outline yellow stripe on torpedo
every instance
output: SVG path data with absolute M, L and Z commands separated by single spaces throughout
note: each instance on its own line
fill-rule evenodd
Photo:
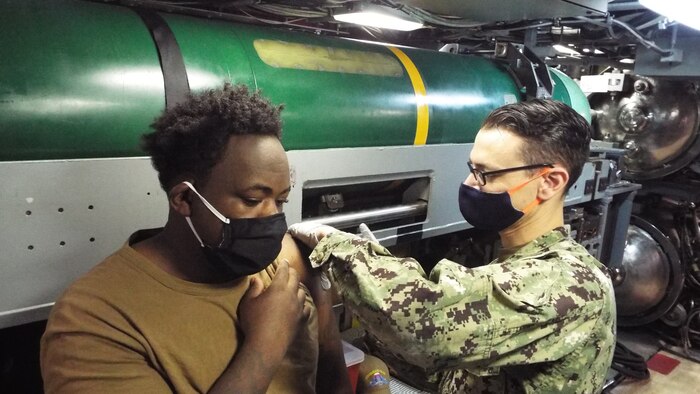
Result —
M 427 96 L 425 87 L 421 76 L 415 65 L 407 55 L 401 49 L 394 47 L 386 47 L 394 53 L 401 62 L 406 70 L 413 86 L 416 98 L 417 108 L 417 119 L 416 132 L 414 141 L 414 145 L 425 145 L 427 141 L 429 125 L 429 110 L 426 98 Z

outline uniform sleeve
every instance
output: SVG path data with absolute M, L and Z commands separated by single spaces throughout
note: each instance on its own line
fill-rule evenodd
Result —
M 389 348 L 408 362 L 430 371 L 461 367 L 479 375 L 494 375 L 501 366 L 557 360 L 586 339 L 586 325 L 596 321 L 586 321 L 585 311 L 575 309 L 583 300 L 562 297 L 559 268 L 555 263 L 544 269 L 531 261 L 522 261 L 516 266 L 496 264 L 470 269 L 448 260 L 439 261 L 428 278 L 418 262 L 412 259 L 394 257 L 384 247 L 345 233 L 334 233 L 323 239 L 311 255 L 312 264 L 318 266 L 328 262 L 330 274 L 349 307 L 355 312 L 368 330 Z M 546 351 L 534 351 L 547 346 L 554 348 Z
M 45 393 L 59 393 L 171 393 L 172 391 L 163 378 L 146 360 L 143 346 L 128 333 L 111 326 L 100 310 L 90 310 L 68 296 L 55 306 L 50 317 L 45 334 L 42 338 L 40 360 Z

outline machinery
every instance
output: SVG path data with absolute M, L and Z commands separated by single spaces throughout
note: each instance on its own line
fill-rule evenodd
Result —
M 653 323 L 670 350 L 700 360 L 700 354 L 690 348 L 699 346 L 700 312 L 700 223 L 696 208 L 700 200 L 700 175 L 697 161 L 700 150 L 700 106 L 697 75 L 682 79 L 665 76 L 618 75 L 620 89 L 613 92 L 595 93 L 589 97 L 598 138 L 615 142 L 626 150 L 621 165 L 621 175 L 625 178 L 643 184 L 634 202 L 633 214 L 627 234 L 623 258 L 611 264 L 618 308 L 618 325 L 623 326 L 638 326 Z

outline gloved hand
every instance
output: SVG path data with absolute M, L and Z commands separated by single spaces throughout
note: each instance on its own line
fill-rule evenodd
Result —
M 303 222 L 291 225 L 288 230 L 291 235 L 311 248 L 315 248 L 319 241 L 325 236 L 338 231 L 338 230 L 333 227 L 315 222 Z

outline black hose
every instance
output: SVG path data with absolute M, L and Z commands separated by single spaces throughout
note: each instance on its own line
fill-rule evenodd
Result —
M 605 386 L 603 392 L 607 393 L 615 387 L 627 377 L 640 380 L 644 380 L 649 378 L 650 374 L 646 364 L 646 360 L 640 355 L 634 352 L 618 341 L 617 340 L 616 344 L 611 368 L 619 372 L 619 375 L 611 382 Z

